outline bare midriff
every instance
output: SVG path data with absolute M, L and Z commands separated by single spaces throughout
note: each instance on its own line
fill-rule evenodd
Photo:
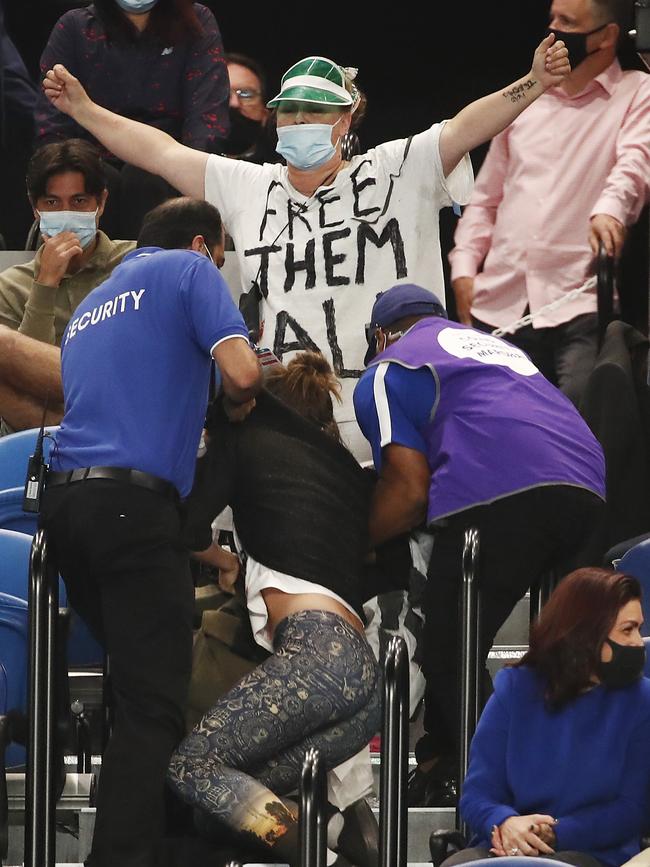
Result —
M 318 610 L 329 611 L 337 614 L 363 635 L 364 627 L 359 617 L 336 600 L 328 596 L 317 594 L 289 594 L 275 588 L 266 588 L 261 591 L 267 608 L 269 630 L 272 634 L 280 621 L 292 614 L 307 610 Z

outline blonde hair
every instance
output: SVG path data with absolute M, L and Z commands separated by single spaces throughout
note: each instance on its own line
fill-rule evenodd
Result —
M 313 422 L 340 442 L 340 434 L 334 417 L 333 398 L 341 402 L 340 385 L 330 365 L 322 354 L 311 351 L 299 352 L 287 365 L 277 365 L 270 370 L 265 383 L 267 390 L 303 417 Z
M 350 93 L 354 100 L 351 106 L 347 107 L 346 111 L 352 115 L 351 129 L 357 129 L 360 125 L 365 117 L 367 109 L 367 96 L 358 87 L 355 82 L 358 71 L 356 68 L 348 67 L 341 67 L 343 71 L 345 80 L 344 85 L 346 90 Z

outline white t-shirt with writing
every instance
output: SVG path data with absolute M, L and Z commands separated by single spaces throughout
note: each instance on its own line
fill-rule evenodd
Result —
M 445 206 L 467 203 L 474 179 L 468 154 L 445 179 L 438 148 L 442 123 L 410 138 L 388 142 L 357 156 L 331 182 L 307 198 L 290 185 L 286 165 L 272 164 L 259 165 L 212 155 L 207 160 L 204 197 L 218 208 L 237 252 L 244 294 L 257 283 L 263 297 L 260 314 L 263 329 L 259 342 L 271 348 L 280 359 L 288 362 L 293 352 L 306 348 L 321 351 L 329 360 L 342 384 L 342 406 L 336 411 L 341 432 L 359 460 L 370 454 L 354 420 L 352 392 L 363 367 L 366 345 L 364 331 L 377 295 L 398 283 L 414 283 L 434 291 L 443 301 L 445 292 L 439 237 L 439 210 Z

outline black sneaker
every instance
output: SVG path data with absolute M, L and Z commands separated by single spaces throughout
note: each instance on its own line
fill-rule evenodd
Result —
M 458 782 L 456 776 L 451 776 L 436 780 L 431 780 L 425 791 L 424 802 L 423 806 L 432 807 L 456 807 L 458 798 Z

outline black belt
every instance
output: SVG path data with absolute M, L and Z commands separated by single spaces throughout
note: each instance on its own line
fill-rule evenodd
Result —
M 173 483 L 142 471 L 127 468 L 94 466 L 96 467 L 81 468 L 68 471 L 49 471 L 46 480 L 46 488 L 94 479 L 105 479 L 140 486 L 174 499 L 178 498 L 178 492 Z

